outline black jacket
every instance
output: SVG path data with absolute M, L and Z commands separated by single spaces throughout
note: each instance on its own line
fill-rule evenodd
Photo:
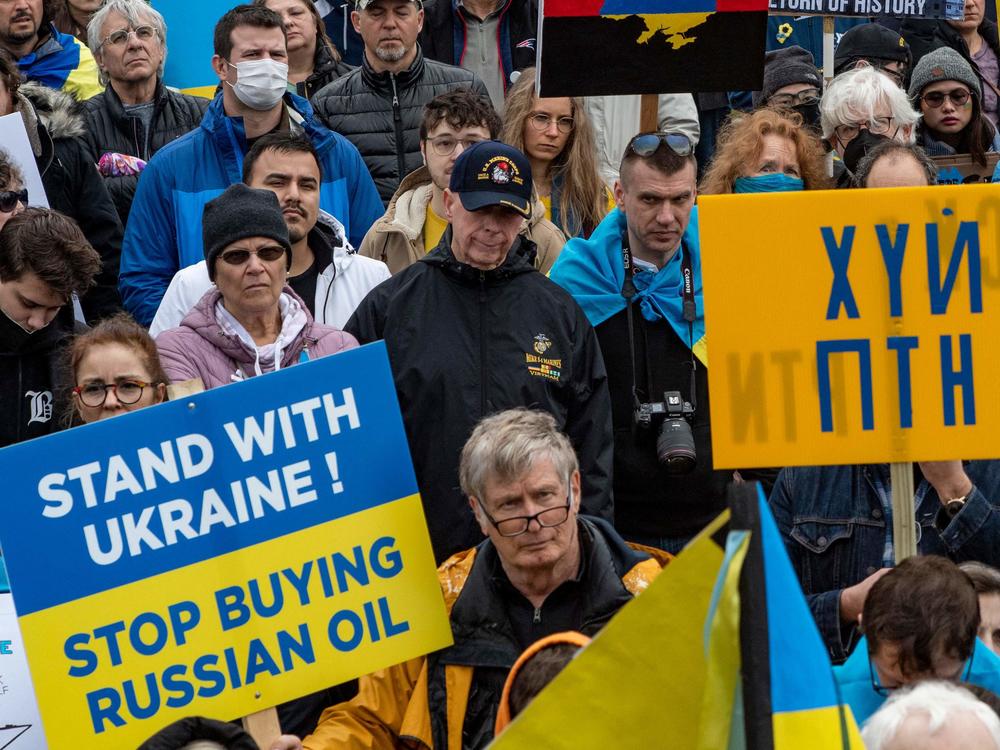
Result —
M 211 100 L 170 91 L 158 80 L 154 99 L 155 103 L 151 134 L 147 138 L 142 120 L 128 114 L 115 90 L 109 85 L 102 94 L 85 101 L 83 105 L 87 128 L 85 140 L 95 161 L 108 152 L 137 156 L 147 162 L 158 149 L 198 126 Z M 104 178 L 115 204 L 122 224 L 126 223 L 139 176 L 114 176 Z
M 627 538 L 639 536 L 680 537 L 693 535 L 726 508 L 725 490 L 732 472 L 713 470 L 707 369 L 699 362 L 695 371 L 695 410 L 692 427 L 697 455 L 696 467 L 691 474 L 676 476 L 669 475 L 658 462 L 655 448 L 660 423 L 642 430 L 634 425 L 627 311 L 624 309 L 595 328 L 607 368 L 612 404 L 614 435 L 614 466 L 615 526 Z M 686 400 L 691 401 L 691 352 L 667 321 L 647 321 L 638 309 L 633 309 L 633 317 L 638 396 L 642 402 L 661 402 L 665 391 L 677 389 Z
M 68 94 L 36 84 L 27 83 L 19 87 L 17 107 L 22 115 L 50 207 L 65 214 L 77 222 L 88 241 L 101 257 L 102 265 L 94 286 L 80 299 L 88 323 L 106 317 L 121 309 L 118 281 L 123 229 L 113 202 L 82 138 L 85 132 L 84 119 L 80 105 Z
M 5 315 L 0 312 L 0 415 L 0 447 L 31 439 L 59 431 L 66 425 L 65 414 L 69 401 L 62 370 L 62 357 L 64 348 L 76 329 L 71 306 L 65 306 L 48 326 L 32 334 L 27 333 Z
M 538 0 L 504 0 L 500 11 L 496 42 L 499 48 L 505 90 L 512 84 L 511 73 L 536 65 Z M 463 11 L 458 5 L 457 0 L 429 0 L 424 7 L 425 18 L 419 41 L 427 58 L 454 65 L 461 65 L 467 48 L 467 26 L 462 16 Z
M 296 84 L 296 93 L 306 99 L 310 99 L 323 88 L 333 81 L 351 72 L 355 68 L 341 60 L 336 60 L 330 50 L 325 45 L 317 44 L 315 56 L 313 73 L 305 80 Z
M 198 716 L 194 716 L 179 720 L 161 730 L 140 745 L 138 750 L 178 750 L 197 740 L 213 741 L 228 750 L 258 750 L 258 745 L 243 729 L 236 725 Z
M 312 100 L 316 112 L 327 127 L 349 139 L 359 150 L 376 184 L 383 202 L 387 204 L 399 185 L 402 178 L 422 164 L 419 143 L 419 128 L 425 105 L 437 95 L 460 87 L 470 87 L 488 99 L 488 94 L 484 83 L 470 71 L 426 59 L 418 48 L 416 57 L 409 69 L 397 74 L 376 72 L 365 58 L 361 67 L 323 88 Z
M 450 664 L 474 667 L 462 729 L 462 747 L 467 749 L 484 748 L 492 741 L 496 715 L 506 678 L 515 661 L 530 643 L 521 642 L 511 621 L 511 610 L 529 604 L 512 586 L 503 571 L 499 557 L 491 542 L 486 541 L 478 549 L 471 570 L 451 611 L 450 619 L 455 645 L 429 655 L 427 692 L 434 746 L 438 748 L 449 747 L 448 705 L 445 667 Z M 578 523 L 581 552 L 580 580 L 567 582 L 548 597 L 539 611 L 538 630 L 546 635 L 570 629 L 593 637 L 633 596 L 621 579 L 649 556 L 629 548 L 607 523 L 580 518 Z M 572 605 L 574 610 L 548 625 L 546 610 L 556 598 Z
M 898 23 L 898 31 L 910 46 L 914 67 L 924 55 L 942 46 L 951 47 L 976 69 L 967 46 L 958 31 L 949 25 L 946 21 L 914 19 L 906 19 Z M 984 19 L 979 26 L 978 31 L 986 43 L 1000 60 L 1000 40 L 996 23 Z
M 460 451 L 476 423 L 485 415 L 522 405 L 550 411 L 571 439 L 579 457 L 583 482 L 582 512 L 611 519 L 611 409 L 605 371 L 595 335 L 584 314 L 570 295 L 534 269 L 534 244 L 519 237 L 501 267 L 485 272 L 458 262 L 450 251 L 451 231 L 449 227 L 436 250 L 372 290 L 345 326 L 362 344 L 384 338 L 388 350 L 413 461 L 437 561 L 477 544 L 483 538 L 459 486 L 457 474 Z

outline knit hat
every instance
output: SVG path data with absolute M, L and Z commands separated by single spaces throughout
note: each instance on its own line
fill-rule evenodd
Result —
M 960 82 L 966 85 L 977 99 L 981 100 L 982 92 L 980 81 L 970 65 L 960 54 L 950 47 L 941 47 L 923 56 L 914 68 L 908 94 L 915 103 L 922 94 L 922 90 L 928 85 L 938 81 L 951 80 Z
M 823 83 L 822 75 L 814 63 L 814 58 L 810 52 L 798 46 L 769 51 L 765 55 L 762 91 L 752 93 L 752 101 L 754 108 L 764 105 L 775 92 L 785 86 L 798 83 L 814 85 L 822 91 Z
M 903 62 L 909 66 L 911 61 L 910 47 L 901 35 L 886 27 L 876 23 L 867 23 L 849 29 L 842 37 L 836 49 L 834 57 L 834 74 L 840 74 L 849 63 L 860 58 Z
M 228 188 L 220 195 L 206 204 L 203 211 L 202 230 L 204 251 L 210 280 L 215 281 L 215 262 L 220 253 L 229 245 L 239 240 L 251 237 L 266 237 L 274 240 L 286 248 L 286 263 L 291 266 L 291 245 L 287 228 L 277 196 L 272 191 L 251 188 L 242 183 L 236 183 Z

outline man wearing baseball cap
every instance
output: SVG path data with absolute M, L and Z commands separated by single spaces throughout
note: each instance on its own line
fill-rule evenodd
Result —
M 894 81 L 900 87 L 905 89 L 907 74 L 912 63 L 910 47 L 902 36 L 895 31 L 877 23 L 858 25 L 844 34 L 836 50 L 834 58 L 834 69 L 836 76 L 848 70 L 867 65 L 874 67 Z
M 363 343 L 383 339 L 388 349 L 412 456 L 437 561 L 477 544 L 483 537 L 458 486 L 458 453 L 478 420 L 496 411 L 522 406 L 548 410 L 570 438 L 581 460 L 583 513 L 611 518 L 610 478 L 612 454 L 611 412 L 605 370 L 593 329 L 571 296 L 534 269 L 535 244 L 518 232 L 531 211 L 532 181 L 529 160 L 520 151 L 493 140 L 472 145 L 456 160 L 444 199 L 445 219 L 450 223 L 436 249 L 372 290 L 344 327 Z

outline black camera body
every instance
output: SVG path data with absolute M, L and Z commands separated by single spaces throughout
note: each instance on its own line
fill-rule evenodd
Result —
M 634 414 L 635 422 L 638 427 L 646 429 L 652 428 L 655 422 L 662 420 L 656 442 L 657 458 L 669 474 L 689 474 L 695 467 L 697 458 L 693 433 L 691 426 L 695 411 L 694 405 L 683 399 L 679 391 L 668 391 L 664 393 L 662 402 L 639 403 Z

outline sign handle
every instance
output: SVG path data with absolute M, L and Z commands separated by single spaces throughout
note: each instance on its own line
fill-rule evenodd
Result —
M 654 132 L 659 130 L 658 111 L 658 102 L 659 96 L 656 94 L 643 94 L 641 97 L 640 132 Z
M 917 555 L 916 523 L 915 516 L 913 471 L 911 462 L 890 463 L 891 490 L 893 523 L 893 543 L 895 563 L 899 564 L 905 558 Z
M 273 707 L 242 717 L 242 723 L 245 730 L 262 750 L 266 750 L 282 734 L 276 709 Z
M 823 65 L 824 85 L 828 85 L 834 76 L 834 52 L 835 30 L 835 18 L 831 16 L 823 16 Z

